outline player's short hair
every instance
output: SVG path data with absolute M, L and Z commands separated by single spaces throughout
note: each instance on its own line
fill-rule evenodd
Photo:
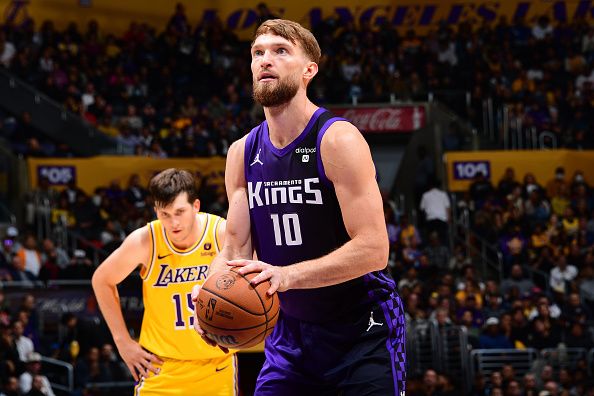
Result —
M 282 19 L 270 19 L 262 23 L 255 32 L 254 40 L 261 35 L 270 33 L 284 38 L 294 44 L 299 44 L 308 58 L 315 63 L 319 63 L 321 56 L 321 50 L 317 41 L 313 34 L 307 29 L 302 26 L 298 23 L 293 21 Z
M 186 192 L 188 197 L 188 202 L 193 203 L 197 197 L 197 192 L 194 178 L 191 173 L 185 170 L 170 168 L 159 173 L 152 178 L 149 184 L 149 192 L 155 206 L 165 207 L 171 204 L 177 197 L 181 193 Z

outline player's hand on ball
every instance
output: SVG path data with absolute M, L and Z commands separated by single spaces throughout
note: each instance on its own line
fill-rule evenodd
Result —
M 271 285 L 267 292 L 268 295 L 272 295 L 276 292 L 282 292 L 288 290 L 288 280 L 286 274 L 286 268 L 265 263 L 261 261 L 249 260 L 233 260 L 227 262 L 227 265 L 239 267 L 238 271 L 241 275 L 245 275 L 249 273 L 260 273 L 250 281 L 251 285 L 256 285 L 265 281 L 269 281 Z
M 163 361 L 153 354 L 145 350 L 134 340 L 131 339 L 123 343 L 117 345 L 119 353 L 130 371 L 135 381 L 139 381 L 139 379 L 148 377 L 150 371 L 158 375 L 160 368 L 153 366 L 153 362 L 162 366 Z
M 225 353 L 228 353 L 228 348 L 218 345 L 215 341 L 208 337 L 206 332 L 200 327 L 199 322 L 197 315 L 197 309 L 194 309 L 194 317 L 193 326 L 195 330 L 202 338 L 207 344 L 214 347 L 217 346 Z M 201 286 L 202 285 L 195 285 L 192 290 L 191 296 L 192 302 L 196 307 Z

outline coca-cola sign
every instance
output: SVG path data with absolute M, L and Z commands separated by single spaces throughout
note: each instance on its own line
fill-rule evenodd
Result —
M 424 106 L 403 106 L 401 107 L 334 107 L 330 109 L 333 113 L 350 121 L 363 132 L 368 133 L 377 133 L 410 132 L 420 129 L 426 125 L 426 115 Z

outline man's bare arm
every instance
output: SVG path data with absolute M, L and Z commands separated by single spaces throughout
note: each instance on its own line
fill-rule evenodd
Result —
M 146 266 L 150 259 L 150 240 L 147 228 L 143 227 L 135 231 L 128 236 L 119 248 L 114 251 L 96 270 L 92 279 L 92 284 L 99 306 L 111 332 L 118 349 L 135 380 L 139 380 L 138 375 L 147 376 L 149 371 L 157 372 L 151 363 L 159 362 L 158 358 L 142 349 L 129 335 L 122 313 L 117 286 L 123 280 L 139 265 Z
M 246 188 L 247 188 L 244 171 L 244 152 L 246 136 L 232 144 L 228 152 L 225 173 L 225 182 L 229 204 L 229 208 L 225 230 L 225 236 L 223 246 L 221 251 L 213 261 L 210 268 L 210 274 L 222 269 L 227 268 L 227 261 L 235 259 L 252 258 L 252 246 L 250 232 L 250 222 L 249 211 Z

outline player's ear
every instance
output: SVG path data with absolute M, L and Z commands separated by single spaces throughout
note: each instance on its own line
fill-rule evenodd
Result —
M 200 211 L 200 201 L 199 199 L 195 199 L 193 203 L 193 207 L 197 213 L 198 212 Z
M 314 78 L 318 71 L 318 66 L 315 62 L 309 61 L 305 66 L 303 72 L 303 77 L 309 81 Z

